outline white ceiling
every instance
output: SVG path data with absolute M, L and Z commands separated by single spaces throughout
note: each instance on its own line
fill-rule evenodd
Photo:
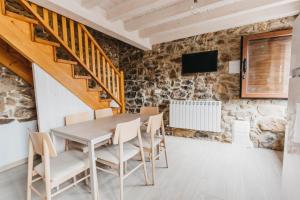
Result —
M 34 2 L 48 8 L 64 14 L 67 16 L 123 41 L 142 49 L 151 49 L 151 45 L 177 39 L 239 26 L 282 17 L 298 14 L 300 10 L 300 0 L 198 0 L 196 4 L 193 0 L 31 0 Z

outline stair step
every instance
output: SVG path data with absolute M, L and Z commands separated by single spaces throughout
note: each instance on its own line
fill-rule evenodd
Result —
M 77 75 L 72 76 L 76 79 L 91 79 L 91 77 L 89 76 Z
M 95 88 L 88 88 L 88 91 L 95 91 L 99 92 L 103 91 L 103 89 L 99 87 Z
M 102 92 L 103 90 L 102 86 L 101 88 L 100 85 L 93 79 L 87 79 L 87 87 L 88 91 L 91 91 Z M 99 95 L 100 97 L 100 94 Z
M 69 60 L 73 60 L 73 59 L 72 55 L 65 50 L 63 46 L 63 45 L 60 47 L 56 47 L 55 50 L 55 55 L 57 59 Z
M 39 24 L 39 22 L 37 20 L 27 17 L 23 15 L 22 15 L 9 11 L 6 10 L 5 13 L 7 16 L 20 20 L 33 24 Z
M 81 67 L 77 65 L 72 65 L 73 67 L 72 72 L 73 70 L 73 76 L 74 78 L 85 79 L 92 79 L 92 77 L 83 69 L 82 71 L 82 67 Z
M 111 99 L 99 99 L 100 102 L 109 102 L 109 103 L 113 100 Z
M 39 42 L 40 43 L 49 45 L 57 47 L 60 47 L 60 44 L 55 42 L 43 39 L 36 36 L 35 35 L 34 40 L 35 42 Z
M 62 59 L 58 59 L 57 57 L 56 62 L 68 64 L 76 65 L 79 64 L 75 61 L 68 60 Z

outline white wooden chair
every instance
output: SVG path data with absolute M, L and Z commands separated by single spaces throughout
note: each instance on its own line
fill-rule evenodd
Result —
M 164 151 L 165 155 L 166 166 L 168 169 L 168 162 L 166 144 L 166 139 L 163 120 L 163 113 L 161 113 L 156 115 L 150 116 L 148 121 L 147 130 L 140 135 L 142 135 L 143 147 L 145 151 L 149 153 L 149 159 L 151 160 L 152 166 L 152 183 L 154 186 L 155 180 L 155 176 L 156 172 L 155 167 L 155 163 L 156 159 L 158 159 L 163 151 Z M 133 140 L 132 144 L 139 146 L 139 142 L 137 140 Z
M 97 119 L 105 117 L 113 116 L 113 112 L 111 108 L 107 108 L 103 109 L 95 110 L 95 118 Z
M 36 193 L 40 198 L 48 200 L 60 193 L 70 188 L 80 182 L 88 178 L 90 175 L 86 175 L 77 180 L 77 176 L 83 172 L 87 171 L 89 167 L 88 158 L 86 154 L 82 152 L 74 150 L 65 152 L 58 154 L 57 153 L 49 135 L 45 133 L 32 133 L 31 132 L 29 142 L 28 172 L 27 189 L 27 200 L 31 200 L 32 196 L 32 191 Z M 32 184 L 42 179 L 45 183 L 45 188 L 46 194 L 44 195 L 39 192 Z M 35 153 L 42 157 L 42 162 L 38 164 L 34 167 L 33 162 Z M 61 188 L 59 186 L 69 180 L 73 180 L 74 181 L 70 184 Z
M 100 170 L 120 177 L 120 199 L 123 200 L 124 186 L 123 183 L 125 178 L 126 178 L 136 170 L 143 165 L 145 180 L 147 185 L 149 184 L 148 179 L 142 143 L 140 129 L 140 118 L 132 121 L 124 123 L 118 124 L 116 128 L 115 133 L 113 137 L 113 145 L 110 146 L 97 151 L 96 154 L 97 158 L 97 162 L 101 163 L 105 165 L 110 166 L 112 170 L 106 169 L 100 167 L 96 167 Z M 141 158 L 142 158 L 142 162 L 133 169 L 127 173 L 124 169 L 124 163 L 136 156 L 136 155 L 140 154 Z M 127 142 L 137 138 L 139 145 L 139 147 L 133 145 Z
M 157 107 L 146 107 L 144 106 L 140 108 L 140 114 L 143 115 L 155 115 L 159 114 L 159 108 Z M 147 126 L 148 122 L 144 122 L 141 127 L 141 131 L 144 132 L 146 131 Z

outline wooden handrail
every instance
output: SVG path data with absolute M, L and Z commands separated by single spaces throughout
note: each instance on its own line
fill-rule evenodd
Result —
M 72 56 L 89 74 L 104 90 L 114 100 L 120 105 L 122 111 L 125 111 L 124 94 L 124 88 L 124 75 L 117 69 L 85 26 L 66 17 L 42 7 L 42 12 L 38 12 L 39 6 L 35 4 L 30 3 L 26 0 L 20 0 L 21 3 L 36 19 L 47 31 L 55 37 L 55 38 Z M 61 29 L 58 28 L 60 24 Z

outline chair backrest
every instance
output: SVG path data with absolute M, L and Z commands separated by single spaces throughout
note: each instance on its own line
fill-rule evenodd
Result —
M 45 133 L 35 132 L 31 133 L 30 134 L 30 139 L 32 143 L 34 151 L 37 154 L 43 156 L 45 155 L 45 146 L 46 144 L 49 152 L 49 156 L 52 157 L 56 157 L 57 155 L 57 153 L 53 143 L 49 135 L 50 134 Z
M 95 118 L 97 119 L 105 117 L 113 116 L 113 112 L 111 108 L 106 108 L 104 109 L 100 109 L 95 111 Z
M 94 120 L 93 114 L 89 112 L 81 112 L 83 113 L 78 113 L 66 116 L 65 119 L 65 125 L 69 125 L 78 123 L 87 121 Z
M 155 135 L 160 128 L 162 128 L 163 122 L 163 113 L 159 113 L 161 114 L 154 115 L 149 117 L 149 119 L 147 129 L 147 133 L 150 133 L 151 135 Z
M 113 137 L 113 144 L 117 144 L 126 142 L 131 140 L 137 137 L 140 131 L 140 118 L 138 118 L 138 119 L 123 123 L 118 124 L 116 127 L 115 133 Z
M 159 114 L 159 108 L 157 107 L 141 107 L 140 110 L 140 114 L 151 115 L 155 115 Z

